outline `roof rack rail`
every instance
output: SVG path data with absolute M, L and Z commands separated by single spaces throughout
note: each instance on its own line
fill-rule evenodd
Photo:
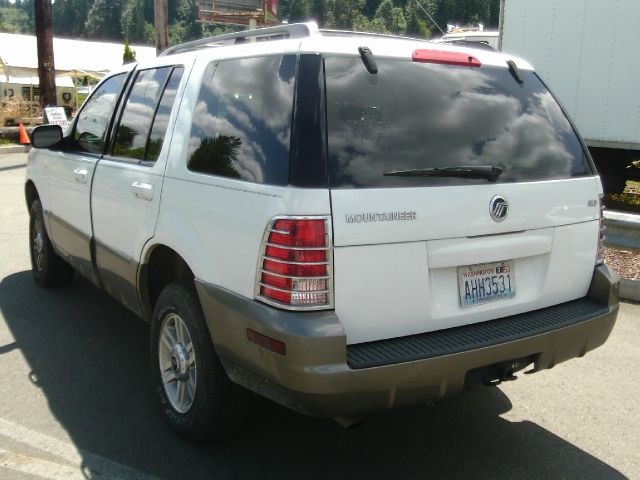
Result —
M 479 49 L 491 51 L 496 51 L 498 50 L 491 46 L 486 42 L 479 42 L 467 40 L 456 39 L 452 38 L 453 39 L 447 39 L 439 41 L 434 43 L 449 45 L 459 46 Z
M 253 38 L 257 41 L 279 40 L 285 38 L 303 38 L 311 36 L 318 32 L 318 25 L 314 22 L 308 22 L 304 23 L 286 24 L 277 26 L 243 31 L 218 35 L 176 45 L 168 48 L 159 54 L 159 56 L 166 56 L 205 48 L 246 43 L 247 39 Z
M 352 36 L 375 37 L 386 38 L 400 40 L 416 41 L 425 42 L 429 42 L 429 40 L 422 38 L 416 38 L 410 37 L 391 34 L 387 34 L 374 32 L 365 32 L 345 30 L 333 29 L 320 29 L 319 33 L 324 36 Z

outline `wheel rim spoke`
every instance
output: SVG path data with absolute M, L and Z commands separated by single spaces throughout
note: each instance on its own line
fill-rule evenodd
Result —
M 188 363 L 189 367 L 195 366 L 195 354 L 193 350 L 193 345 L 194 344 L 190 343 L 187 347 L 188 357 Z
M 195 371 L 193 371 L 193 376 L 191 370 L 190 373 L 187 383 L 187 388 L 189 396 L 190 401 L 194 400 L 195 394 L 196 383 L 195 376 Z
M 166 384 L 170 383 L 175 382 L 177 378 L 170 366 L 163 370 L 162 374 L 163 382 Z
M 165 328 L 162 332 L 161 339 L 162 339 L 162 343 L 166 346 L 169 351 L 170 352 L 175 345 L 177 343 L 175 339 L 172 335 L 169 328 Z
M 176 404 L 182 407 L 182 401 L 183 387 L 183 383 L 182 381 L 178 381 L 176 385 L 176 399 L 175 397 Z
M 183 344 L 185 343 L 185 337 L 183 327 L 183 323 L 180 319 L 180 321 L 177 320 L 175 323 L 175 327 L 177 342 Z

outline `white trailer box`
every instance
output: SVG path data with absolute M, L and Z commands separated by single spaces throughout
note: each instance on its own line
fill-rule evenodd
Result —
M 640 0 L 502 0 L 501 47 L 503 52 L 514 54 L 531 62 L 574 120 L 588 146 L 640 151 L 640 63 L 638 59 L 640 44 Z

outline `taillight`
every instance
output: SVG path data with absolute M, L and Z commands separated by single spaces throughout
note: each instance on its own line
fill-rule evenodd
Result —
M 605 206 L 603 200 L 605 196 L 601 195 L 599 197 L 599 204 L 600 208 L 599 217 L 599 235 L 597 252 L 596 259 L 596 265 L 604 264 L 604 244 L 606 227 L 605 225 L 604 210 Z
M 257 277 L 256 290 L 256 298 L 266 303 L 287 309 L 306 310 L 332 308 L 332 267 L 329 217 L 278 217 L 271 221 L 265 233 Z

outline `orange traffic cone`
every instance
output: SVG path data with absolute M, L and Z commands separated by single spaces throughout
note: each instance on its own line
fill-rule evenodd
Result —
M 19 142 L 24 145 L 26 144 L 30 144 L 31 142 L 28 134 L 23 124 L 21 122 L 19 125 Z

